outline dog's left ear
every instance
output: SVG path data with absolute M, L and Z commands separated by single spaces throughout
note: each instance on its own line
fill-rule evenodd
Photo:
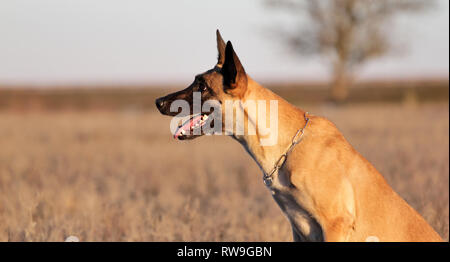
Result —
M 225 51 L 226 45 L 218 29 L 216 31 L 217 46 L 218 52 L 218 59 L 217 66 L 222 67 L 224 63 L 225 57 Z
M 230 41 L 228 41 L 225 50 L 225 58 L 223 66 L 221 71 L 223 76 L 224 86 L 225 91 L 234 89 L 239 88 L 245 90 L 247 86 L 247 76 L 245 71 L 237 55 L 236 54 Z

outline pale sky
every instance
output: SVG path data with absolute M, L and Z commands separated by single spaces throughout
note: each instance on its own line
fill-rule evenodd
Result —
M 281 21 L 289 21 L 282 13 L 269 10 L 259 0 L 231 0 L 223 1 L 201 0 L 167 0 L 163 1 L 135 0 L 119 1 L 111 0 L 0 0 L 0 84 L 128 84 L 189 83 L 196 74 L 211 68 L 216 62 L 215 30 L 219 28 L 225 40 L 231 40 L 246 70 L 254 79 L 262 81 L 280 81 L 325 80 L 328 75 L 327 67 L 318 59 L 304 58 L 290 54 L 283 45 L 263 32 L 266 28 Z M 394 55 L 376 60 L 361 68 L 360 78 L 448 77 L 449 65 L 449 0 L 438 0 L 437 7 L 423 14 L 398 18 L 392 26 L 397 48 Z

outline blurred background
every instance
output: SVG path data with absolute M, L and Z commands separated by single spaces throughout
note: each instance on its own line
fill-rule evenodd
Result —
M 428 221 L 443 238 L 448 241 L 449 201 L 449 81 L 449 2 L 445 0 L 307 0 L 189 1 L 36 0 L 0 1 L 0 241 L 62 241 L 71 234 L 87 241 L 291 241 L 290 226 L 263 185 L 260 170 L 239 145 L 227 137 L 204 137 L 191 142 L 178 142 L 171 138 L 168 118 L 158 114 L 154 105 L 155 98 L 188 86 L 197 74 L 213 67 L 217 57 L 215 30 L 219 29 L 225 40 L 231 40 L 247 72 L 256 80 L 296 105 L 312 113 L 325 116 L 335 123 L 354 147 L 366 157 L 385 177 L 391 186 Z

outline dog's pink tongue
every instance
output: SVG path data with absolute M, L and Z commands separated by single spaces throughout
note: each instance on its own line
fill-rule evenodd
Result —
M 185 132 L 185 134 L 189 134 L 191 127 L 192 127 L 200 120 L 202 116 L 200 115 L 198 115 L 186 121 L 182 126 L 177 129 L 174 135 L 175 140 L 176 139 L 180 136 L 182 131 L 184 130 Z

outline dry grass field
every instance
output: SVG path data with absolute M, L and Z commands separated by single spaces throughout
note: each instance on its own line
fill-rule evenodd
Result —
M 227 137 L 204 137 L 188 142 L 179 142 L 172 139 L 169 130 L 169 118 L 152 111 L 99 111 L 23 111 L 0 111 L 0 241 L 62 241 L 70 235 L 78 236 L 81 241 L 291 241 L 290 226 L 262 182 L 262 175 L 256 165 L 239 144 Z M 444 102 L 406 106 L 399 104 L 350 105 L 335 107 L 328 105 L 307 107 L 311 113 L 327 116 L 338 126 L 347 138 L 386 178 L 392 187 L 426 219 L 446 241 L 449 236 L 449 104 Z

